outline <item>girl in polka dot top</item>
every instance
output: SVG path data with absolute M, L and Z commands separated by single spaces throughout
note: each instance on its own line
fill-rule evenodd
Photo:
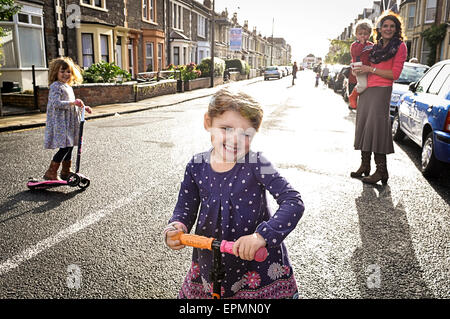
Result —
M 244 93 L 235 93 L 224 89 L 217 92 L 212 98 L 207 112 L 204 116 L 204 125 L 211 135 L 212 148 L 208 151 L 194 156 L 187 165 L 174 212 L 164 233 L 166 243 L 171 249 L 176 250 L 184 248 L 179 241 L 169 239 L 179 232 L 189 233 L 196 223 L 195 234 L 223 240 L 236 241 L 232 252 L 236 255 L 222 254 L 222 260 L 225 276 L 222 284 L 222 298 L 295 298 L 297 294 L 297 286 L 283 240 L 296 226 L 304 211 L 304 205 L 300 195 L 277 171 L 261 153 L 250 151 L 250 144 L 262 121 L 263 112 L 259 104 L 251 97 Z M 194 248 L 191 267 L 179 292 L 178 298 L 211 298 L 212 284 L 209 276 L 212 263 L 212 251 Z M 271 215 L 266 196 L 266 190 L 274 197 L 280 207 Z M 269 254 L 265 261 L 261 262 L 254 261 L 255 252 L 262 247 L 266 247 Z

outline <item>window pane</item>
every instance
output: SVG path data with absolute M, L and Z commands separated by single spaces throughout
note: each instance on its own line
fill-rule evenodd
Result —
M 160 43 L 158 43 L 158 70 L 161 70 L 162 68 L 162 55 L 163 45 Z
M 94 0 L 94 3 L 96 7 L 98 7 L 102 8 L 102 1 L 100 0 Z
M 410 29 L 414 27 L 415 7 L 416 9 L 415 5 L 410 5 L 409 9 L 408 24 L 408 29 Z
M 440 71 L 434 80 L 429 89 L 428 92 L 432 94 L 438 94 L 445 80 L 449 77 L 450 71 L 450 65 L 445 65 Z
M 91 4 L 91 0 L 83 0 L 83 3 L 86 4 L 90 5 Z
M 434 21 L 436 13 L 436 0 L 427 0 L 425 21 L 427 22 Z
M 83 67 L 89 67 L 94 63 L 93 46 L 93 35 L 91 34 L 82 34 L 82 45 L 83 63 Z
M 41 25 L 42 23 L 41 17 L 39 16 L 31 16 L 31 23 L 37 25 Z
M 154 0 L 150 0 L 150 8 L 149 17 L 151 21 L 152 21 L 156 20 L 154 18 Z
M 174 65 L 179 65 L 180 61 L 179 60 L 179 47 L 174 47 Z
M 433 67 L 435 68 L 431 68 L 426 74 L 419 82 L 417 88 L 417 92 L 427 92 L 429 87 L 431 83 L 434 79 L 436 75 L 439 71 L 442 68 L 440 67 Z
M 148 19 L 147 10 L 147 1 L 149 0 L 143 0 L 143 15 L 144 19 Z
M 0 52 L 3 52 L 0 55 L 0 66 L 7 68 L 14 68 L 18 67 L 17 62 L 14 45 L 13 28 L 6 26 L 2 26 L 3 30 L 6 35 L 4 37 L 0 37 Z
M 19 23 L 20 22 L 25 23 L 29 23 L 29 16 L 26 14 L 19 13 L 18 16 Z
M 153 65 L 153 43 L 147 43 L 146 46 L 146 71 L 149 72 L 153 71 L 154 70 Z
M 31 67 L 33 64 L 37 67 L 43 67 L 43 58 L 42 35 L 42 30 L 33 28 L 19 27 L 19 42 L 21 57 L 21 62 L 23 67 Z
M 106 35 L 102 35 L 100 36 L 101 46 L 101 59 L 104 61 L 109 62 L 109 53 L 108 40 L 108 36 Z

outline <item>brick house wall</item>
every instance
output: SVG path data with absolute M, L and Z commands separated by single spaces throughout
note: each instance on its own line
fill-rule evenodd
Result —
M 57 35 L 55 11 L 53 4 L 53 0 L 44 0 L 44 8 L 43 13 L 44 25 L 45 47 L 46 52 L 47 66 L 48 66 L 50 61 L 58 57 L 58 46 Z

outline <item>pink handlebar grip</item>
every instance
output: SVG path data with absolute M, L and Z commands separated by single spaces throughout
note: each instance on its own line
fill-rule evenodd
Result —
M 234 242 L 232 241 L 228 241 L 224 240 L 221 242 L 220 251 L 223 252 L 233 254 L 233 248 Z M 255 256 L 255 261 L 260 262 L 264 261 L 267 257 L 268 253 L 266 248 L 264 247 L 262 247 L 256 251 Z

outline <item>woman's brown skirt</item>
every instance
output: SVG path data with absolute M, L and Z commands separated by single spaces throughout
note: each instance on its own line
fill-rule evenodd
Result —
M 377 153 L 386 154 L 394 153 L 393 140 L 391 130 L 391 124 L 389 114 L 390 101 L 392 90 L 392 86 L 387 87 L 368 87 L 359 97 L 356 116 L 356 122 L 354 148 L 358 150 Z

